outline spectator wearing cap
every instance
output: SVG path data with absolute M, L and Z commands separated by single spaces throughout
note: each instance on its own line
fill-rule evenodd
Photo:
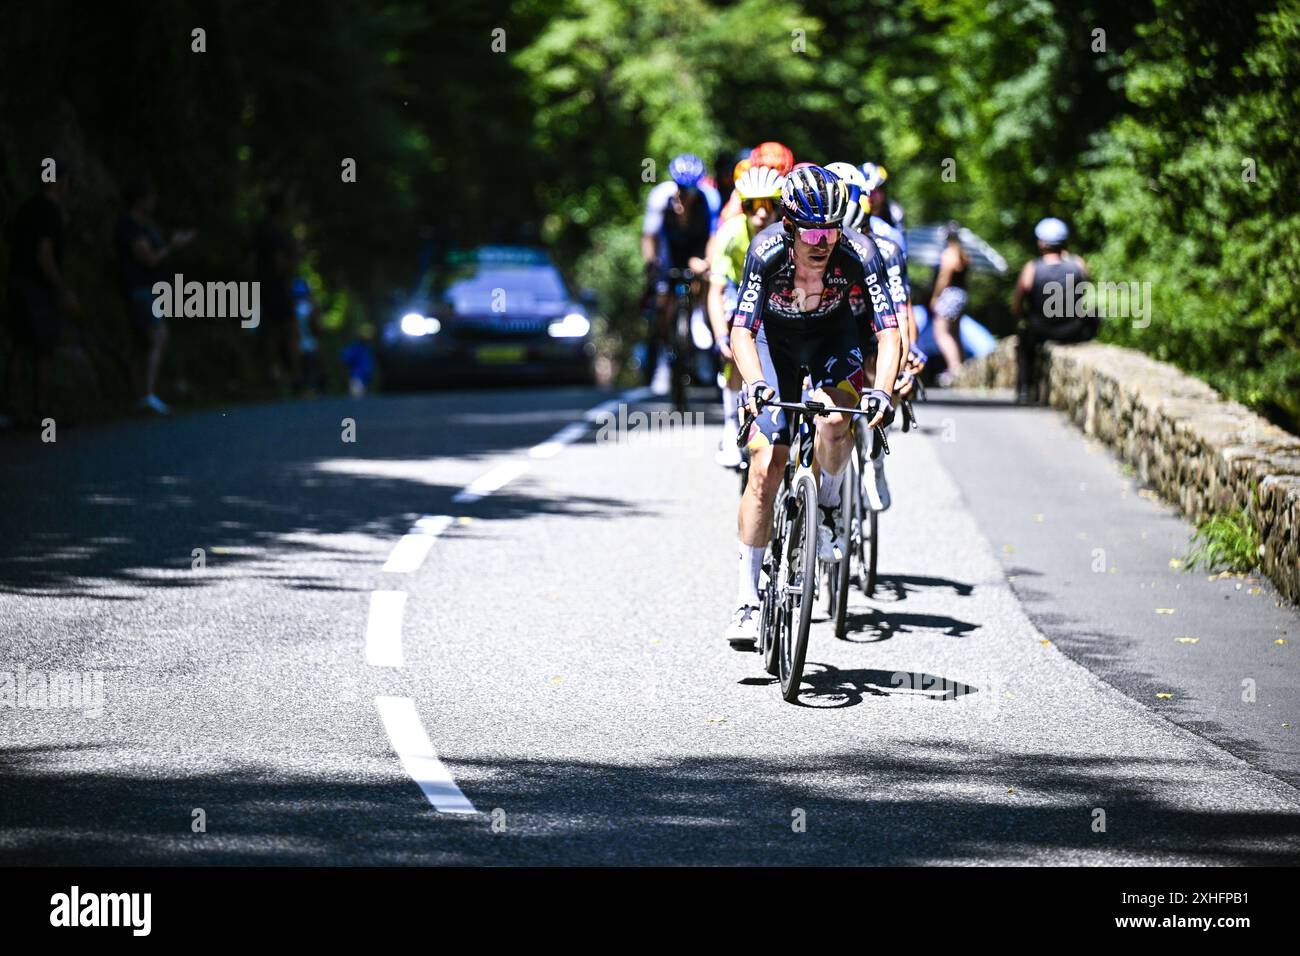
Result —
M 1090 340 L 1097 334 L 1098 326 L 1095 316 L 1080 314 L 1075 301 L 1063 294 L 1063 290 L 1077 288 L 1089 278 L 1084 260 L 1066 250 L 1069 232 L 1066 222 L 1054 217 L 1047 217 L 1038 222 L 1034 229 L 1040 256 L 1024 264 L 1014 290 L 1011 305 L 1012 314 L 1021 322 L 1017 352 L 1018 368 L 1017 399 L 1021 404 L 1036 401 L 1042 345 L 1046 342 L 1070 343 Z

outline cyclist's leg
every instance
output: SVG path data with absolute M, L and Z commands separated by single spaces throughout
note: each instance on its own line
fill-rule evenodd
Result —
M 764 409 L 751 426 L 749 439 L 750 463 L 748 481 L 738 509 L 739 548 L 737 611 L 728 633 L 728 638 L 737 643 L 752 636 L 737 625 L 737 619 L 744 617 L 745 609 L 758 607 L 758 584 L 763 554 L 772 532 L 773 508 L 788 457 L 791 438 L 789 417 L 783 410 L 769 407 Z M 782 342 L 776 343 L 775 356 L 765 328 L 760 327 L 755 339 L 765 380 L 777 393 L 777 400 L 796 400 L 799 393 L 799 379 L 797 363 Z M 752 637 L 757 633 L 755 616 L 753 622 Z
M 891 500 L 885 472 L 885 456 L 882 454 L 871 460 L 872 480 L 865 485 L 869 505 L 873 511 L 882 511 L 888 509 Z M 867 389 L 874 387 L 877 343 L 874 335 L 868 333 L 859 335 L 859 342 L 863 352 L 864 382 Z M 859 395 L 859 406 L 865 404 Z M 870 440 L 869 434 L 866 438 Z
M 648 355 L 647 362 L 648 380 L 654 392 L 664 395 L 668 390 L 668 353 L 672 337 L 670 333 L 675 303 L 667 276 L 667 266 L 662 266 L 655 282 L 652 320 L 650 334 L 652 358 Z
M 843 319 L 821 334 L 808 340 L 804 357 L 809 371 L 815 399 L 840 407 L 855 408 L 864 390 L 863 352 L 859 344 L 856 319 L 846 313 Z M 853 416 L 837 414 L 818 417 L 814 452 L 821 471 L 819 504 L 830 507 L 838 505 L 843 476 L 852 448 Z

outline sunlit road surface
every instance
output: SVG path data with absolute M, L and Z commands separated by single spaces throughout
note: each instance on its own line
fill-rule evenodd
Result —
M 837 640 L 819 607 L 799 706 L 786 705 L 755 655 L 732 652 L 722 635 L 735 596 L 735 478 L 712 461 L 721 430 L 706 392 L 697 407 L 708 419 L 653 434 L 628 413 L 666 410 L 642 397 L 605 429 L 587 415 L 616 394 L 573 389 L 465 392 L 252 406 L 67 431 L 49 445 L 32 436 L 0 440 L 0 567 L 1 687 L 0 860 L 6 863 L 144 864 L 1223 864 L 1300 862 L 1298 617 L 1259 579 L 1215 579 L 1169 566 L 1186 548 L 1188 526 L 1053 412 L 940 393 L 920 410 L 923 432 L 895 436 L 888 466 L 894 504 L 881 518 L 881 583 L 873 599 L 853 593 L 848 640 Z

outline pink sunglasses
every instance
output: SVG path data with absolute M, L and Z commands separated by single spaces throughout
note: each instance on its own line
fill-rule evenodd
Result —
M 796 227 L 799 238 L 804 242 L 815 245 L 824 240 L 829 243 L 836 241 L 841 231 L 839 228 L 810 228 Z

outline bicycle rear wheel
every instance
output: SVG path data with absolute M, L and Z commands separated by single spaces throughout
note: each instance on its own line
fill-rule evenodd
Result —
M 783 698 L 790 703 L 797 699 L 802 678 L 814 600 L 817 569 L 817 494 L 813 477 L 806 473 L 798 477 L 793 496 L 789 532 L 784 543 L 784 572 L 776 579 L 783 584 L 778 594 L 780 613 L 778 623 L 780 646 L 778 650 L 778 673 Z
M 841 531 L 845 545 L 844 555 L 838 563 L 832 567 L 831 584 L 831 611 L 836 638 L 843 638 L 846 630 L 848 594 L 851 574 L 851 565 L 855 552 L 853 538 L 860 534 L 859 521 L 856 506 L 858 498 L 857 489 L 860 485 L 857 475 L 856 456 L 850 454 L 842 490 L 839 516 Z
M 855 460 L 859 469 L 854 485 L 857 491 L 858 521 L 857 555 L 859 583 L 864 596 L 873 597 L 875 588 L 878 546 L 878 513 L 871 508 L 865 489 L 865 482 L 874 480 L 874 470 L 870 456 L 871 435 L 859 436 L 856 446 Z
M 693 347 L 690 335 L 690 314 L 688 305 L 680 303 L 675 318 L 674 354 L 672 364 L 672 399 L 675 411 L 683 413 L 687 410 L 688 396 L 689 365 Z

